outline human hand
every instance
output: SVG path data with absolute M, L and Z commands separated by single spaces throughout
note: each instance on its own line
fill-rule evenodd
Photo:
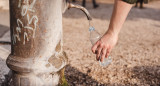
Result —
M 92 49 L 91 49 L 94 54 L 96 54 L 96 58 L 98 62 L 100 59 L 102 63 L 105 57 L 106 59 L 109 55 L 111 51 L 116 44 L 118 39 L 118 35 L 111 32 L 108 32 L 102 36 L 92 47 Z

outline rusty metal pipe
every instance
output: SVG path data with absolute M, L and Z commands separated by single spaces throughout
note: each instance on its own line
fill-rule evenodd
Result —
M 84 12 L 87 17 L 88 20 L 92 20 L 92 18 L 90 14 L 87 9 L 82 6 L 78 5 L 75 5 L 71 3 L 69 3 L 68 9 L 72 8 L 76 8 L 79 9 Z

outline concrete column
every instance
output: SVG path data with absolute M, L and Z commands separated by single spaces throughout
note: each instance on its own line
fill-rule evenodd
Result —
M 11 86 L 46 86 L 67 85 L 67 84 L 64 77 L 64 68 L 67 63 L 67 58 L 65 53 L 62 48 L 63 44 L 62 36 L 62 13 L 68 8 L 77 8 L 82 10 L 87 16 L 88 20 L 92 20 L 87 10 L 84 8 L 80 6 L 67 3 L 67 0 L 10 0 L 10 20 L 11 42 L 11 53 L 8 57 L 7 60 L 7 64 L 8 66 L 11 70 L 9 74 L 10 78 L 8 85 Z
M 64 74 L 60 72 L 64 67 L 67 63 L 67 59 L 65 53 L 63 52 L 62 45 L 63 47 L 62 40 L 62 0 L 10 0 L 10 19 L 11 41 L 11 53 L 7 59 L 7 63 L 8 67 L 12 70 L 12 78 L 11 85 L 16 86 L 54 86 L 59 84 L 61 80 L 59 79 L 63 76 L 60 75 Z

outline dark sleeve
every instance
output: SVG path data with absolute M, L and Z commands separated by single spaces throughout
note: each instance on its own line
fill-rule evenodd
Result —
M 133 4 L 137 2 L 137 0 L 121 0 L 130 4 Z

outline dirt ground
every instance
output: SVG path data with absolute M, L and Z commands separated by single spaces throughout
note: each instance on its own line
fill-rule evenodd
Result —
M 110 56 L 111 56 L 113 61 L 109 66 L 102 68 L 96 60 L 94 55 L 92 54 L 91 49 L 91 44 L 89 40 L 88 22 L 84 14 L 80 10 L 74 9 L 67 10 L 63 16 L 64 44 L 64 50 L 67 54 L 69 59 L 69 63 L 66 68 L 65 74 L 68 82 L 71 86 L 159 86 L 160 84 L 160 5 L 160 1 L 157 0 L 144 5 L 146 7 L 143 9 L 135 8 L 133 7 L 129 14 L 129 15 L 119 35 L 119 39 L 117 44 L 112 51 Z M 98 32 L 102 34 L 108 29 L 109 21 L 112 13 L 113 7 L 113 0 L 97 0 L 100 6 L 99 8 L 95 9 L 92 8 L 92 3 L 88 2 L 86 7 L 89 11 L 93 18 L 91 25 L 95 27 Z M 8 69 L 6 66 L 4 68 L 6 58 L 2 58 L 0 62 L 0 69 L 1 67 L 0 74 L 1 82 L 4 74 L 7 73 Z M 9 46 L 5 46 L 5 49 L 9 49 Z M 81 4 L 81 2 L 76 2 L 77 4 Z M 8 32 L 5 34 L 7 35 L 10 33 Z M 9 54 L 8 50 L 6 54 Z M 9 40 L 9 38 L 6 39 Z
M 134 86 L 148 86 L 152 85 L 156 86 L 160 85 L 160 5 L 159 7 L 160 1 L 150 2 L 148 5 L 143 5 L 146 7 L 143 9 L 135 8 L 133 7 L 119 35 L 118 43 L 112 51 L 110 55 L 114 61 L 107 67 L 102 68 L 99 64 L 95 59 L 95 55 L 92 54 L 91 50 L 91 44 L 89 40 L 88 22 L 84 14 L 80 11 L 76 9 L 71 9 L 67 11 L 64 15 L 63 23 L 64 25 L 64 49 L 67 53 L 69 58 L 69 64 L 66 69 L 66 73 L 68 81 L 71 85 L 82 86 L 94 86 L 98 85 L 111 86 L 115 85 L 119 86 L 123 85 Z M 91 3 L 87 3 L 87 8 L 93 17 L 92 25 L 102 34 L 108 29 L 109 22 L 113 7 L 113 2 L 108 0 L 108 2 L 103 0 L 104 1 L 99 2 L 100 7 L 94 10 Z M 82 4 L 79 1 L 78 4 Z

